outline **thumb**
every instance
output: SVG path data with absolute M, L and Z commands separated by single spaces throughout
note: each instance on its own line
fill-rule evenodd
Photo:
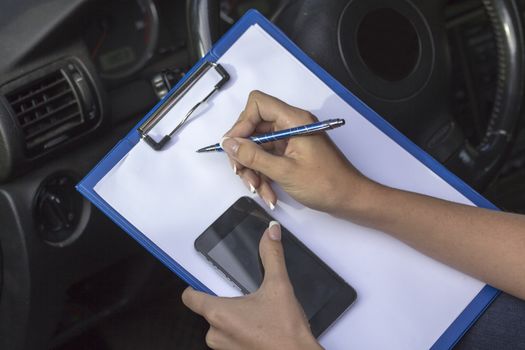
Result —
M 215 315 L 223 302 L 223 298 L 213 296 L 203 292 L 197 291 L 190 287 L 187 287 L 182 294 L 182 301 L 189 309 L 205 318 L 210 322 L 210 315 L 215 313 Z
M 276 181 L 280 180 L 280 175 L 287 171 L 289 160 L 284 157 L 274 155 L 266 151 L 258 145 L 250 140 L 239 138 L 224 137 L 220 144 L 224 151 L 241 164 L 246 167 L 261 173 Z
M 289 281 L 289 279 L 286 267 L 283 247 L 281 241 L 281 228 L 279 223 L 273 220 L 262 236 L 259 247 L 259 252 L 264 270 L 264 279 L 263 283 Z

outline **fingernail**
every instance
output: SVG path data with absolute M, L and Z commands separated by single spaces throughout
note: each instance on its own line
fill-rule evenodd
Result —
M 238 171 L 237 164 L 234 160 L 230 159 L 229 158 L 229 162 L 235 175 L 238 175 Z
M 271 201 L 267 200 L 265 200 L 266 203 L 273 212 L 275 210 L 275 206 Z
M 236 140 L 230 137 L 223 137 L 220 143 L 221 148 L 227 153 L 231 155 L 236 155 L 239 147 L 239 142 Z
M 253 194 L 257 193 L 255 188 L 252 184 L 252 183 L 244 179 L 243 180 L 243 181 L 245 184 L 248 189 L 249 187 L 250 192 Z
M 268 231 L 270 239 L 274 240 L 275 241 L 280 241 L 281 239 L 281 231 L 279 222 L 275 221 L 271 221 L 269 224 L 269 227 Z

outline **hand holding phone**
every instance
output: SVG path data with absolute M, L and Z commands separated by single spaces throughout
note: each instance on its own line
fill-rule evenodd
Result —
M 204 232 L 195 242 L 195 248 L 201 253 L 228 278 L 236 284 L 245 295 L 256 291 L 262 283 L 264 274 L 259 255 L 259 242 L 263 233 L 273 218 L 251 198 L 242 197 L 235 203 Z M 317 337 L 325 330 L 353 303 L 356 298 L 355 290 L 349 285 L 285 228 L 282 227 L 282 241 L 287 269 L 296 297 L 303 308 L 310 325 L 313 334 Z
M 254 349 L 323 350 L 312 333 L 304 312 L 296 297 L 287 273 L 282 243 L 280 242 L 281 230 L 279 223 L 272 222 L 262 236 L 259 246 L 261 262 L 265 272 L 263 282 L 257 291 L 246 296 L 233 298 L 212 296 L 208 294 L 196 291 L 189 287 L 184 291 L 182 299 L 185 305 L 202 316 L 209 322 L 210 326 L 206 339 L 208 346 L 214 349 Z

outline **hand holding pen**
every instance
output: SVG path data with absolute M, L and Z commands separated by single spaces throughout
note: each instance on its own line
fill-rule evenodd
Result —
M 274 142 L 263 148 L 247 139 L 255 134 L 272 130 L 282 130 L 316 123 L 317 121 L 311 113 L 289 105 L 276 98 L 255 90 L 250 95 L 246 106 L 239 119 L 226 134 L 221 144 L 229 159 L 234 171 L 251 191 L 258 194 L 272 210 L 277 204 L 277 193 L 272 186 L 273 182 L 295 199 L 308 207 L 337 215 L 342 207 L 341 203 L 349 203 L 365 178 L 353 167 L 325 133 L 318 132 L 305 137 L 294 137 Z

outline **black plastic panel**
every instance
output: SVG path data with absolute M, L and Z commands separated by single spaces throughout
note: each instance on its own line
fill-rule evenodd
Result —
M 103 127 L 108 117 L 108 109 L 106 105 L 106 94 L 83 44 L 75 43 L 55 52 L 51 55 L 38 59 L 33 63 L 21 67 L 0 78 L 0 182 L 10 179 L 44 163 L 52 157 L 62 154 L 72 146 L 80 144 L 79 142 Z M 51 138 L 48 143 L 41 143 L 38 148 L 29 147 L 26 130 L 21 127 L 20 121 L 16 120 L 13 109 L 7 99 L 28 86 L 33 82 L 37 82 L 58 71 L 63 71 L 74 96 L 78 100 L 80 110 L 78 126 L 68 129 L 63 139 Z M 61 131 L 57 129 L 57 133 Z
M 38 234 L 32 210 L 34 199 L 43 181 L 54 174 L 67 172 L 74 174 L 79 178 L 85 175 L 134 124 L 131 122 L 113 130 L 111 134 L 92 140 L 83 147 L 65 154 L 59 159 L 53 160 L 36 170 L 0 186 L 0 242 L 3 252 L 3 269 L 4 280 L 0 302 L 0 349 L 42 349 L 51 338 L 61 316 L 62 309 L 67 300 L 65 294 L 70 286 L 132 254 L 143 250 L 103 214 L 91 206 L 83 212 L 78 225 L 78 236 L 74 242 L 62 247 L 50 245 Z

